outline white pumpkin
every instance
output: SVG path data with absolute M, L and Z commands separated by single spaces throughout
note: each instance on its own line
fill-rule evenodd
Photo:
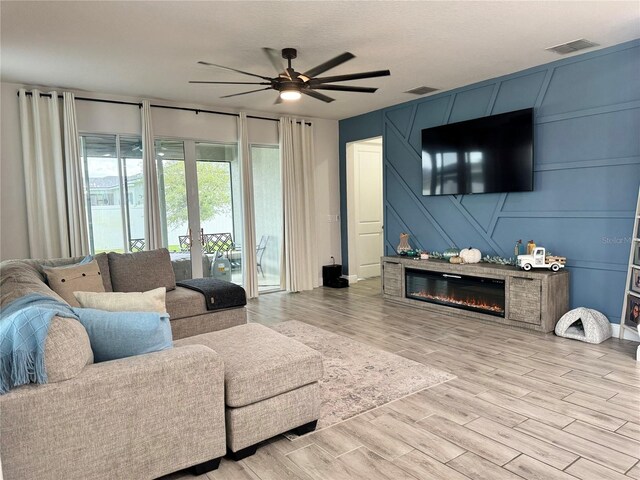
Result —
M 469 247 L 469 248 L 461 250 L 459 255 L 462 259 L 464 263 L 476 263 L 480 262 L 482 256 L 480 250 L 473 248 Z

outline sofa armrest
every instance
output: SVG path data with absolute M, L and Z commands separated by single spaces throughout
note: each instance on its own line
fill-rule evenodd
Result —
M 226 452 L 224 406 L 224 365 L 217 353 L 203 345 L 192 345 L 119 360 L 89 365 L 76 377 L 59 383 L 19 387 L 0 398 L 0 447 L 5 479 L 48 479 L 153 478 L 222 456 Z

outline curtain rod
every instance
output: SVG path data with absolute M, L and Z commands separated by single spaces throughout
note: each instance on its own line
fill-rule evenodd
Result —
M 151 104 L 150 106 L 154 108 L 160 108 L 195 112 L 196 114 L 205 113 L 239 117 L 238 113 L 223 112 L 211 110 L 182 107 L 159 105 Z M 76 96 L 75 100 L 103 103 L 135 106 L 142 107 L 142 103 L 122 101 L 102 99 L 95 98 L 81 97 Z M 247 115 L 248 118 L 279 122 L 279 119 L 259 116 Z M 51 98 L 51 94 L 47 93 L 40 93 L 41 97 Z M 25 92 L 25 96 L 32 96 L 32 92 Z M 313 124 L 309 122 L 303 122 L 307 125 L 311 126 Z M 58 98 L 62 99 L 63 95 L 58 95 Z M 19 97 L 19 92 L 17 94 Z

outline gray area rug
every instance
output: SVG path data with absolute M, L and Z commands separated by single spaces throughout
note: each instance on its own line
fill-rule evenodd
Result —
M 296 340 L 323 354 L 324 377 L 320 380 L 322 395 L 321 411 L 317 429 L 324 428 L 423 389 L 453 379 L 454 375 L 379 349 L 298 321 L 293 320 L 284 322 L 271 327 L 278 332 Z

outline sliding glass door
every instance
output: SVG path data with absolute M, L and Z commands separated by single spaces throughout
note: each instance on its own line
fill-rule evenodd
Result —
M 211 276 L 243 285 L 241 252 L 242 238 L 242 216 L 240 190 L 240 178 L 236 144 L 228 144 L 196 142 L 195 147 L 199 218 L 199 234 L 206 265 L 202 276 Z
M 157 168 L 160 206 L 163 231 L 163 243 L 169 250 L 177 281 L 194 278 L 191 257 L 192 240 L 190 224 L 189 200 L 187 194 L 185 151 L 184 141 L 164 139 L 155 141 L 155 149 Z
M 155 140 L 155 149 L 164 245 L 169 249 L 177 280 L 212 276 L 243 284 L 242 219 L 242 199 L 238 144 L 206 142 L 168 138 Z M 145 250 L 144 227 L 144 188 L 141 137 L 118 135 L 81 135 L 91 249 L 91 253 L 108 252 L 135 252 Z M 253 169 L 256 233 L 256 257 L 259 288 L 261 292 L 279 289 L 282 240 L 282 192 L 279 147 L 271 145 L 251 145 Z
M 281 171 L 279 153 L 279 147 L 270 145 L 251 145 L 251 154 L 253 171 L 256 237 L 256 251 L 259 291 L 264 292 L 280 289 L 280 279 L 282 236 L 283 231 Z
M 214 277 L 242 284 L 240 245 L 241 219 L 240 197 L 234 194 L 234 186 L 239 184 L 237 145 L 199 142 L 189 140 L 161 139 L 156 141 L 156 154 L 161 211 L 161 216 L 164 220 L 163 239 L 171 254 L 177 280 L 215 276 Z

